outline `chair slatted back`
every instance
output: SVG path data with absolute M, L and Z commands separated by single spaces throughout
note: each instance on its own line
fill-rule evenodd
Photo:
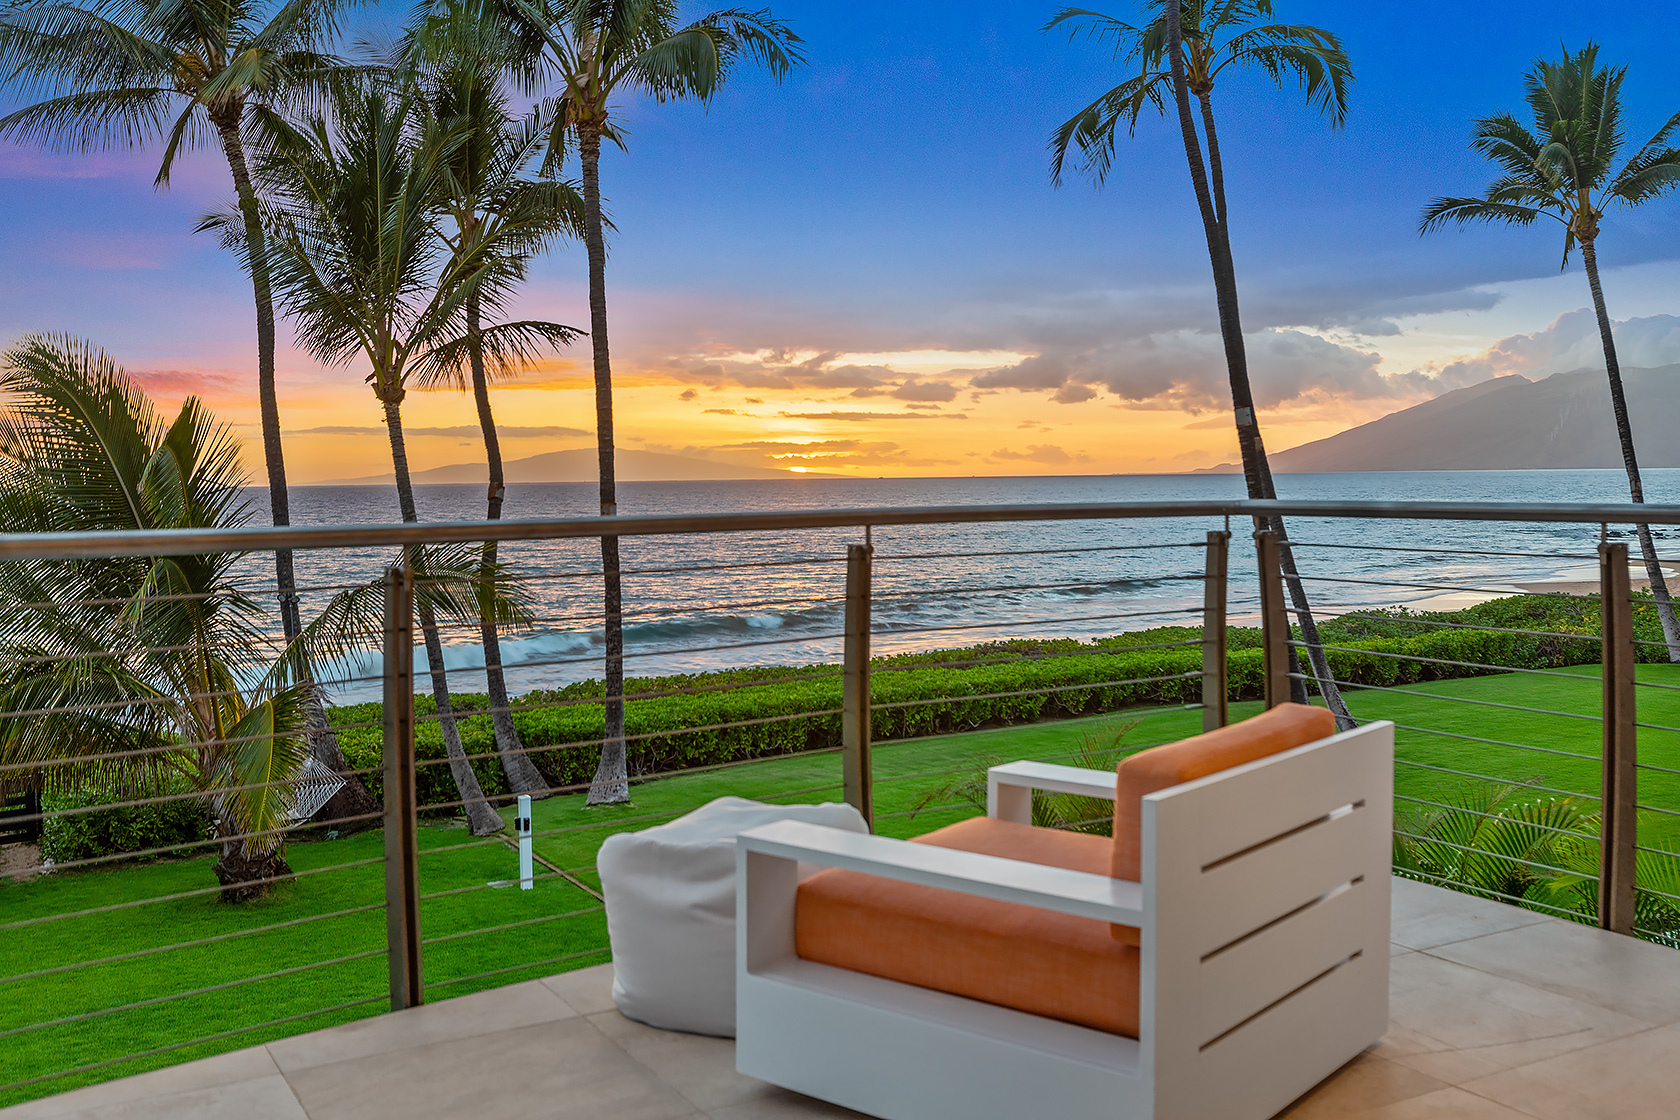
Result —
M 1338 1063 L 1338 1049 L 1380 1035 L 1386 1023 L 1394 728 L 1381 722 L 1147 796 L 1143 813 L 1142 882 L 1153 922 L 1143 933 L 1141 1011 L 1144 1050 L 1156 1063 L 1157 1115 L 1271 1116 Z M 1280 1066 L 1300 1065 L 1300 1077 L 1280 1076 Z M 1272 1098 L 1264 1102 L 1252 1098 L 1258 1086 Z

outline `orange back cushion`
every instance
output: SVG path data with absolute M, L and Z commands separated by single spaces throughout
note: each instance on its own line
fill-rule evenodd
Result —
M 1335 719 L 1327 709 L 1286 702 L 1252 718 L 1181 741 L 1144 750 L 1123 760 L 1118 767 L 1111 865 L 1111 876 L 1136 881 L 1141 875 L 1142 800 L 1146 795 L 1319 740 L 1335 734 Z M 1114 937 L 1136 945 L 1139 932 L 1131 926 L 1113 926 Z

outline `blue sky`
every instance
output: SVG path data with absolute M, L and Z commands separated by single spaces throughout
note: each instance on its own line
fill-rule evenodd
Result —
M 1227 458 L 1229 434 L 1217 421 L 1222 379 L 1204 245 L 1175 128 L 1146 117 L 1101 193 L 1076 177 L 1051 188 L 1044 142 L 1054 126 L 1121 76 L 1102 47 L 1039 32 L 1052 7 L 1026 4 L 827 4 L 782 1 L 774 7 L 805 39 L 810 62 L 782 86 L 744 69 L 710 106 L 624 104 L 629 153 L 608 152 L 602 178 L 619 229 L 608 274 L 624 443 L 726 459 L 896 474 L 1181 469 Z M 1342 35 L 1357 71 L 1347 129 L 1333 132 L 1298 96 L 1251 76 L 1223 81 L 1214 93 L 1226 157 L 1239 276 L 1272 447 L 1289 446 L 1497 372 L 1539 375 L 1592 360 L 1572 313 L 1587 303 L 1579 269 L 1559 275 L 1561 239 L 1552 229 L 1454 231 L 1418 238 L 1417 211 L 1434 194 L 1476 192 L 1490 175 L 1465 142 L 1474 116 L 1521 107 L 1521 75 L 1536 56 L 1598 38 L 1606 61 L 1628 65 L 1629 141 L 1640 142 L 1680 106 L 1670 6 L 1621 4 L 1613 21 L 1578 3 L 1357 5 L 1281 0 L 1279 19 L 1325 26 Z M 166 195 L 152 192 L 153 156 L 58 157 L 0 149 L 0 335 L 54 328 L 94 337 L 167 397 L 198 387 L 236 423 L 252 423 L 249 289 L 233 262 L 190 226 L 228 190 L 216 155 L 197 153 Z M 1608 218 L 1600 249 L 1613 314 L 1625 326 L 1634 364 L 1680 361 L 1679 309 L 1680 197 Z M 379 423 L 357 373 L 320 370 L 290 351 L 282 356 L 283 402 L 307 479 L 376 469 L 379 441 L 310 428 Z M 589 428 L 581 351 L 500 400 L 556 430 Z M 527 313 L 583 324 L 582 251 L 572 248 L 540 264 L 525 300 Z M 410 406 L 419 425 L 471 423 L 465 400 L 433 393 Z M 471 459 L 469 443 L 440 436 L 416 449 L 422 465 Z M 516 456 L 587 441 L 531 435 L 509 449 Z M 807 419 L 841 411 L 875 419 Z

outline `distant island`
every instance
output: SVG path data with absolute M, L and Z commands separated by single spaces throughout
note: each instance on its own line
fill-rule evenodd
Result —
M 1580 370 L 1533 381 L 1520 376 L 1500 377 L 1441 396 L 1335 435 L 1268 455 L 1273 471 L 1280 473 L 1320 473 L 1441 470 L 1598 469 L 1623 468 L 1604 370 Z M 1625 369 L 1623 377 L 1641 467 L 1680 468 L 1680 380 L 1680 364 L 1653 368 Z M 1237 464 L 1223 464 L 1192 473 L 1238 473 Z
M 617 448 L 615 459 L 616 478 L 624 482 L 737 480 L 830 477 L 816 472 L 800 473 L 787 470 L 733 465 L 693 457 Z M 598 482 L 598 456 L 593 446 L 552 452 L 506 461 L 504 470 L 508 483 Z M 456 464 L 412 472 L 414 484 L 483 483 L 487 474 L 484 462 Z M 366 477 L 328 480 L 317 485 L 394 485 L 394 475 L 387 473 Z

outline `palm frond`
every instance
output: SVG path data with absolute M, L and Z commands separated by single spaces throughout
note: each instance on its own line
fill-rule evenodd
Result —
M 1543 209 L 1531 206 L 1473 198 L 1440 197 L 1433 200 L 1425 207 L 1420 220 L 1420 233 L 1427 233 L 1449 224 L 1495 223 L 1500 222 L 1513 225 L 1526 226 L 1547 213 Z
M 545 354 L 568 345 L 588 333 L 581 329 L 544 321 L 516 321 L 483 328 L 479 335 L 483 358 L 489 375 L 498 380 L 511 379 L 535 367 Z M 438 343 L 419 356 L 413 366 L 415 383 L 424 388 L 447 387 L 466 390 L 472 337 L 464 335 Z

